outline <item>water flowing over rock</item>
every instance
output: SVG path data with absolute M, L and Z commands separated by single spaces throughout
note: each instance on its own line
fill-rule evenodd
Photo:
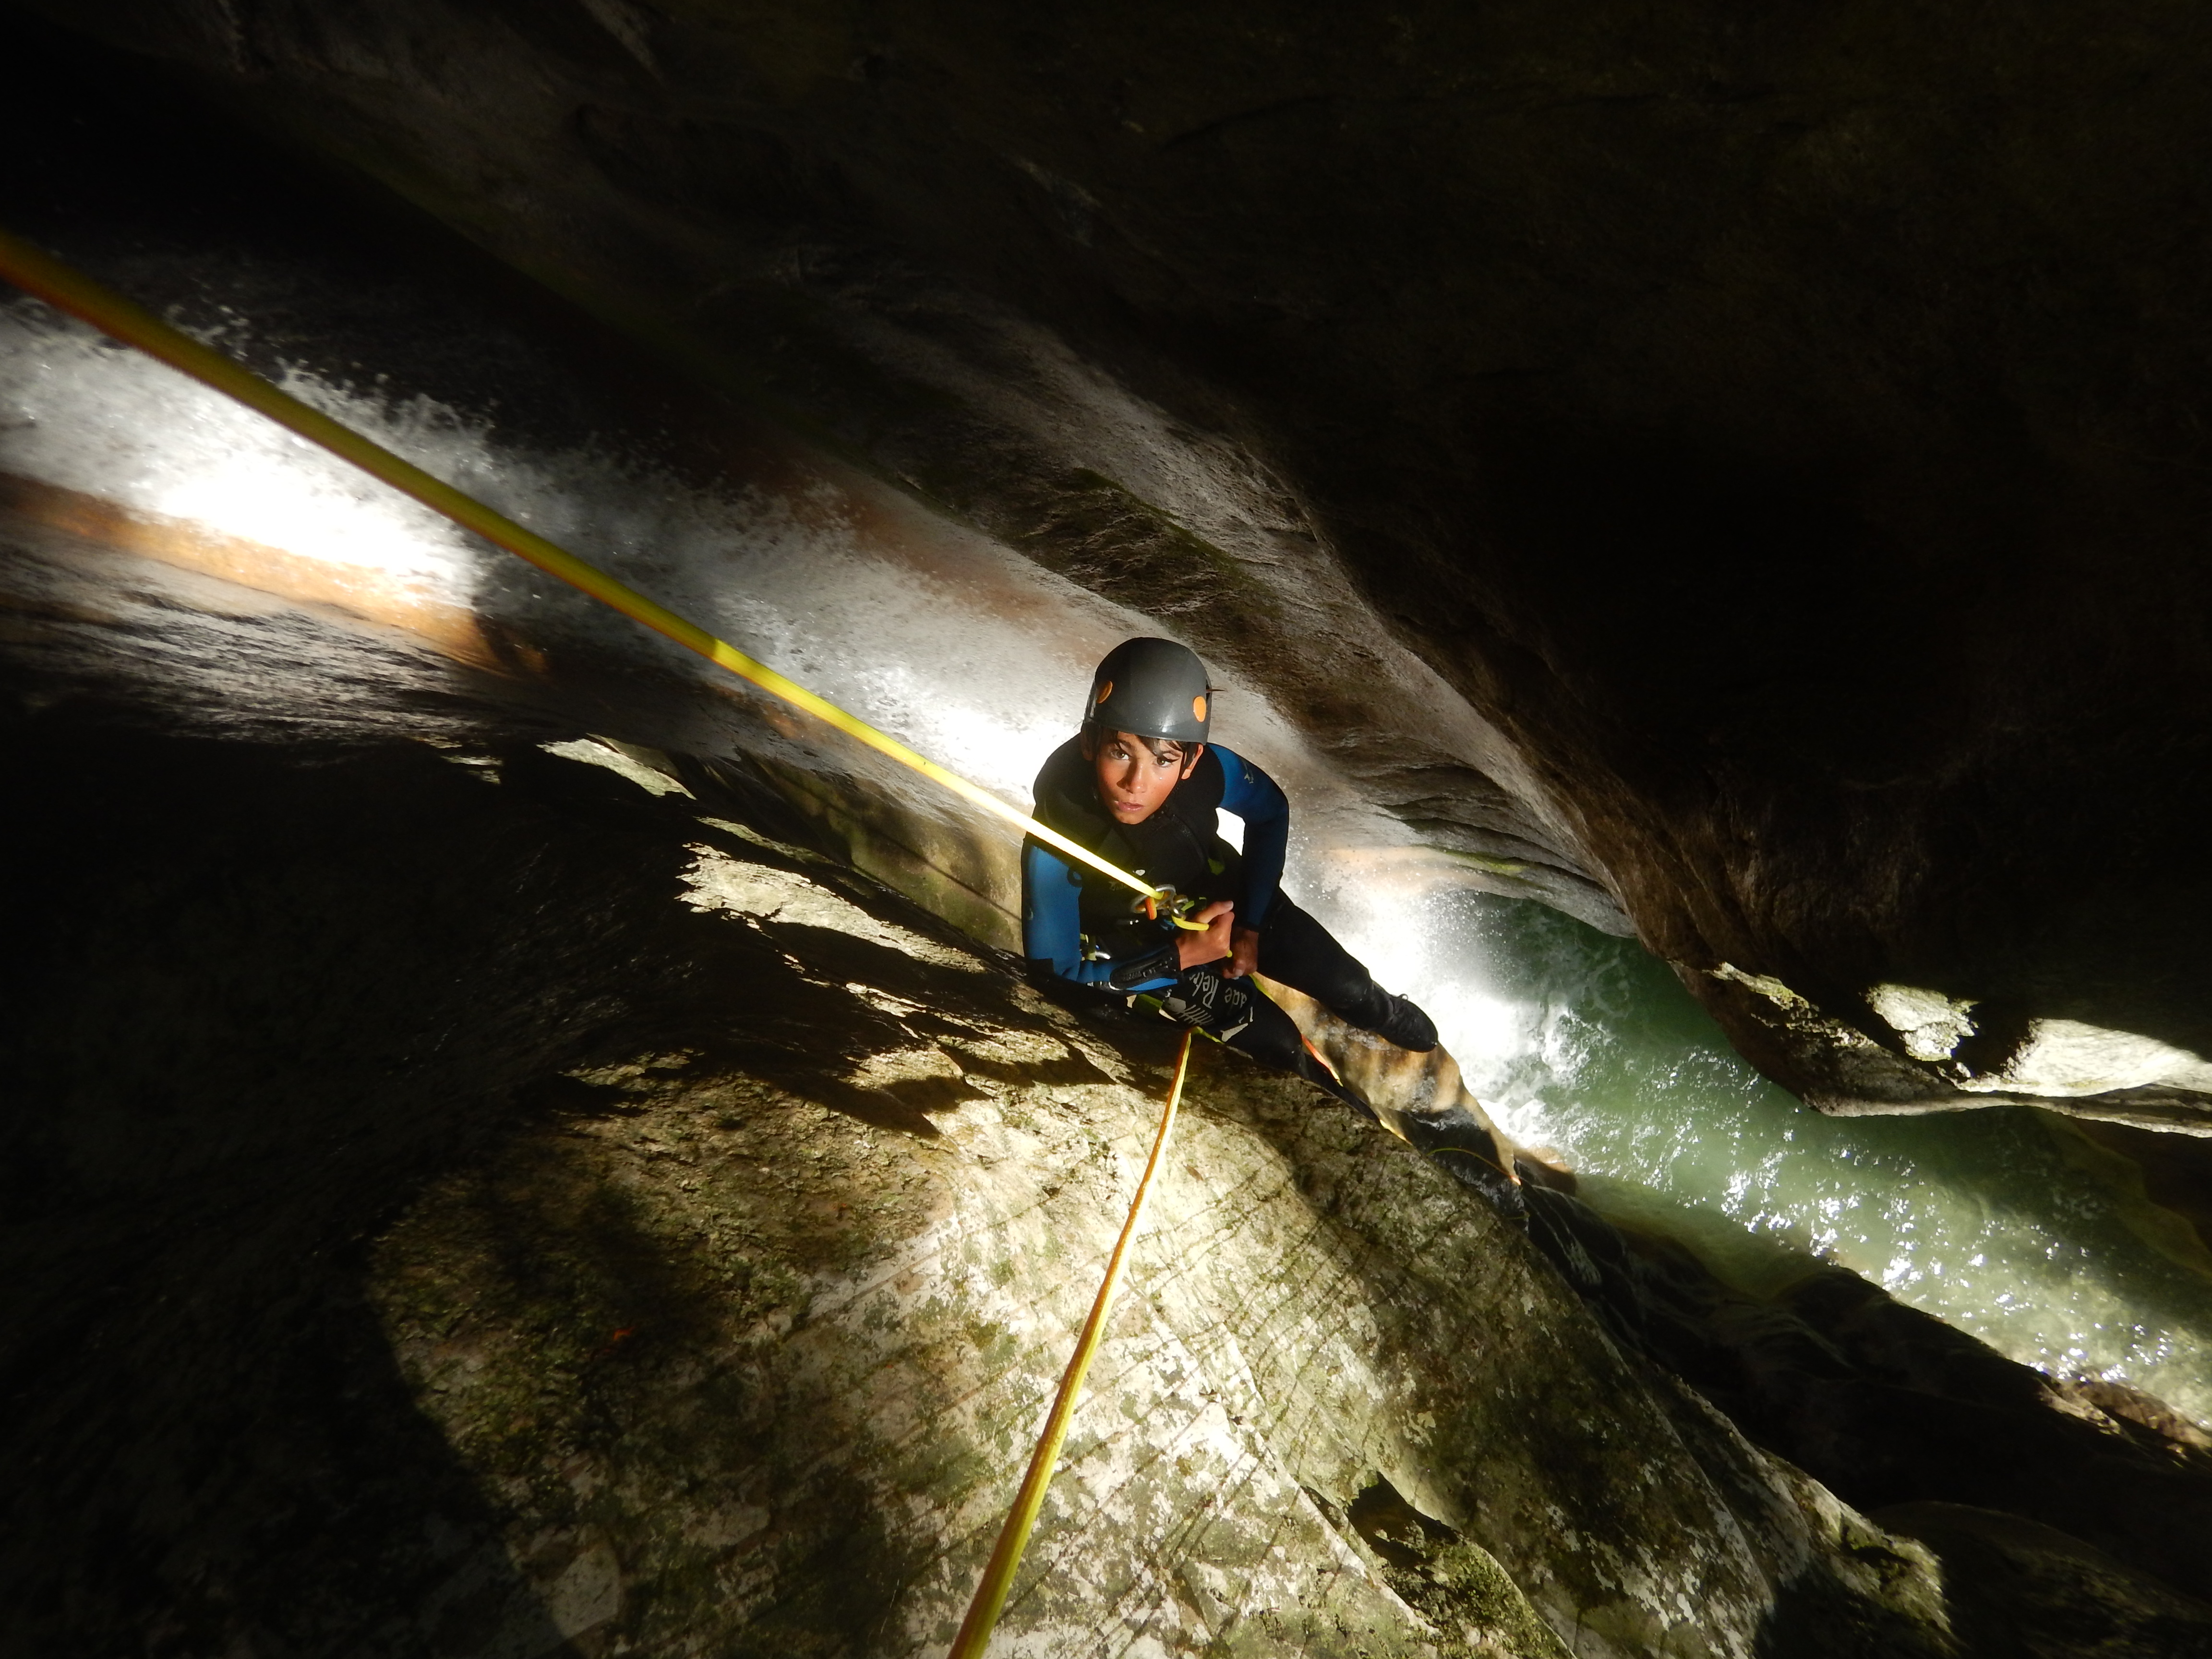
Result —
M 840 437 L 879 467 L 1095 592 L 1164 618 L 1256 683 L 1425 842 L 1491 880 L 1638 934 L 1671 961 L 1770 1075 L 1834 1110 L 1948 1109 L 2008 1097 L 2156 1127 L 2208 1127 L 2200 859 L 2208 696 L 2203 570 L 2202 251 L 2204 26 L 2186 7 L 2152 7 L 2124 26 L 2087 3 L 1994 21 L 1937 9 L 1759 17 L 1714 4 L 1290 13 L 1093 4 L 1022 19 L 977 0 L 921 7 L 228 5 L 205 0 L 94 0 L 54 15 L 181 64 L 265 118 L 391 180 L 519 268 Z M 1973 1036 L 1929 1058 L 1872 1000 L 1888 985 L 1973 1006 Z M 1726 968 L 1785 987 L 1803 1011 L 1711 977 Z
M 31 231 L 295 388 L 1017 796 L 1103 645 L 1157 625 L 1207 653 L 1240 747 L 1293 787 L 1306 887 L 1389 892 L 1406 915 L 1471 889 L 1538 902 L 1662 953 L 1755 1062 L 1832 1115 L 2035 1103 L 2070 1112 L 2057 1156 L 2105 1168 L 2127 1232 L 2187 1288 L 2212 1266 L 2195 858 L 2203 708 L 2187 307 L 2194 244 L 2146 228 L 2179 163 L 2116 167 L 2198 126 L 2191 29 L 2056 46 L 2027 22 L 1744 23 L 1699 9 L 1308 18 L 920 9 L 88 0 L 62 20 L 191 71 L 188 91 L 71 37 L 0 19 L 1 118 L 40 164 L 0 188 L 0 225 Z M 0 304 L 0 744 L 23 798 L 0 1048 L 9 1127 L 2 1651 L 206 1656 L 933 1655 L 950 1642 L 1121 1219 L 1173 1053 L 1162 1022 L 1046 1001 L 1014 971 L 1011 844 L 929 792 L 35 304 Z M 2212 1441 L 2199 1421 L 2109 1376 L 2036 1372 L 1812 1255 L 1660 1224 L 1659 1206 L 1515 1148 L 1449 1053 L 1408 1057 L 1285 995 L 1317 1049 L 1381 1118 L 1202 1047 L 1182 1130 L 1000 1640 L 1020 1653 L 2061 1657 L 2212 1655 Z M 364 168 L 469 234 L 489 259 L 272 132 Z

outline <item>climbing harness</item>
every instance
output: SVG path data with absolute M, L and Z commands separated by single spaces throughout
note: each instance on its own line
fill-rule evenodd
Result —
M 1195 1033 L 1186 1031 L 1151 1154 L 1091 1309 L 1018 1492 L 947 1659 L 980 1659 L 1012 1588 L 1013 1577 L 1036 1520 L 1086 1374 L 1101 1340 L 1126 1256 L 1138 1228 L 1178 1109 Z
M 1154 887 L 799 685 L 625 584 L 292 397 L 232 359 L 192 339 L 138 306 L 4 231 L 0 231 L 0 278 L 237 400 L 556 578 L 928 778 L 1136 892 L 1146 915 L 1203 932 L 1178 910 L 1178 895 Z M 1186 1078 L 1194 1032 L 1187 1030 L 1148 1160 L 1102 1283 L 1028 1469 L 948 1659 L 979 1659 L 1004 1605 L 1066 1437 L 1074 1405 L 1101 1339 L 1118 1280 L 1169 1140 Z

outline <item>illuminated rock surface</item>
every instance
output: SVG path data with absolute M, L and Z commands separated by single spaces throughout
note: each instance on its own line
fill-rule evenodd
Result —
M 976 942 L 1007 939 L 1004 850 L 972 826 L 221 406 L 13 306 L 0 318 L 0 546 L 12 761 L 33 850 L 10 902 L 27 973 L 8 1006 L 19 1183 L 8 1220 L 13 1541 L 24 1650 L 137 1645 L 160 1652 L 927 1651 L 949 1632 L 1103 1254 L 1164 1059 L 1150 1027 L 1085 1028 L 1030 1000 Z M 931 203 L 911 170 L 838 217 L 801 174 L 787 218 L 731 228 L 647 112 L 574 113 L 568 71 L 605 41 L 425 9 L 376 48 L 256 13 L 216 55 L 325 136 L 386 166 L 428 131 L 410 185 L 631 325 L 678 314 L 708 380 L 758 387 L 841 436 L 852 460 L 646 369 L 633 348 L 365 200 L 329 196 L 329 174 L 177 145 L 164 178 L 158 97 L 98 130 L 144 166 L 71 188 L 66 112 L 21 137 L 52 161 L 19 175 L 64 250 L 1016 795 L 1091 655 L 1164 617 L 1222 663 L 1238 740 L 1299 797 L 1316 901 L 1379 891 L 1379 945 L 1469 886 L 1534 896 L 1617 931 L 1617 896 L 1771 1071 L 1838 1109 L 2038 1097 L 2128 1121 L 2094 1127 L 2118 1172 L 2041 1195 L 1918 1174 L 1900 1209 L 1901 1289 L 1971 1324 L 1997 1301 L 2063 1300 L 2135 1322 L 2116 1370 L 2160 1362 L 2185 1377 L 2201 1338 L 2203 1180 L 2141 1126 L 2195 1112 L 2202 1043 L 2172 1020 L 2192 889 L 2112 903 L 2131 877 L 2092 861 L 2033 951 L 1978 930 L 2080 826 L 1997 809 L 2014 860 L 1948 889 L 1943 825 L 1994 821 L 1959 774 L 1919 775 L 1820 829 L 1851 857 L 1809 862 L 1802 836 L 1875 743 L 1884 763 L 1929 761 L 1897 703 L 1826 678 L 1862 620 L 1800 605 L 1792 642 L 1656 606 L 1612 545 L 1618 513 L 1566 514 L 1566 602 L 1515 562 L 1529 503 L 1442 483 L 1466 426 L 1378 358 L 1388 410 L 1320 345 L 1317 300 L 1254 380 L 1254 337 L 1194 268 L 1194 306 L 1166 342 L 1142 325 L 1066 306 L 1066 267 L 1013 285 L 1025 198 L 971 201 L 958 282 L 884 252 L 881 202 Z M 1097 1373 L 1010 1633 L 1036 1652 L 2192 1653 L 2206 1650 L 2204 1433 L 2154 1400 L 2010 1364 L 1848 1274 L 1698 1222 L 1601 1179 L 1583 1190 L 1623 1232 L 1540 1194 L 1536 1248 L 1406 1149 L 1288 1087 L 1212 1065 L 1202 1071 L 1187 1156 Z M 1622 468 L 1650 486 L 1632 505 L 1658 546 L 1717 540 L 1723 576 L 1808 521 L 1794 483 L 1733 517 L 1638 449 Z M 1813 665 L 1810 712 L 1685 743 L 1678 668 L 1698 684 L 1746 639 Z M 813 65 L 768 101 L 817 135 L 788 139 L 938 165 L 911 143 L 915 107 L 841 138 L 841 25 L 743 45 Z M 1971 1280 L 1914 1229 L 2021 1211 L 2017 1252 Z M 691 26 L 596 5 L 592 26 L 656 76 Z M 590 165 L 459 197 L 430 175 L 582 144 Z M 1024 151 L 1014 168 L 1073 247 L 1102 197 Z M 2100 795 L 2152 867 L 2186 793 Z M 2049 799 L 2081 757 L 2031 736 L 2006 787 Z M 2172 653 L 2172 717 L 2121 765 L 2187 747 L 2193 658 Z M 968 929 L 964 939 L 819 854 L 767 847 L 815 839 Z M 1915 930 L 1966 907 L 1972 974 L 1954 975 Z M 2081 1328 L 2007 1308 L 2016 1358 Z M 1467 297 L 1406 296 L 1395 350 Z M 1176 154 L 1284 169 L 1202 127 Z M 1924 854 L 1932 875 L 1869 911 L 1867 886 Z M 1765 821 L 1780 731 L 1804 767 Z M 1708 1156 L 1754 1148 L 1741 1099 Z M 710 174 L 769 153 L 726 130 Z M 1686 653 L 1656 665 L 1615 608 Z M 955 131 L 944 179 L 986 177 Z M 2075 1174 L 2101 1156 L 2084 1135 L 2056 1142 Z M 1717 796 L 1671 793 L 1686 755 Z
M 695 800 L 533 748 L 270 752 L 46 726 L 16 752 L 68 796 L 35 851 L 72 901 L 15 909 L 50 970 L 11 1001 L 12 1096 L 58 1109 L 19 1130 L 11 1254 L 48 1271 L 11 1279 L 14 1391 L 8 1584 L 32 1646 L 100 1645 L 149 1626 L 173 1652 L 922 1652 L 949 1639 L 1113 1236 L 1165 1078 L 1165 1026 L 1082 1024 L 1021 990 L 1006 966 L 821 857 L 782 849 Z M 1437 1168 L 1320 1095 L 1202 1053 L 1182 1136 L 1006 1627 L 1018 1650 L 1556 1654 L 1951 1653 L 1943 1629 L 2007 1573 L 2052 1595 L 2048 1570 L 1962 1571 L 1856 1516 L 1646 1363 L 1624 1355 L 1528 1243 Z M 2094 1586 L 2144 1627 L 2199 1639 L 2212 1619 L 2112 1563 Z M 132 802 L 161 804 L 163 850 L 133 857 Z

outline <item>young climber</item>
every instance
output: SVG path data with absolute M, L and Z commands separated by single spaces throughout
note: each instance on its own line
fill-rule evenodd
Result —
M 1205 666 L 1185 646 L 1143 637 L 1119 645 L 1097 667 L 1080 732 L 1049 757 L 1034 783 L 1035 814 L 1042 823 L 1173 896 L 1203 932 L 1146 917 L 1143 902 L 1124 888 L 1030 839 L 1023 857 L 1024 951 L 1032 977 L 1048 988 L 1083 987 L 1112 997 L 1149 993 L 1177 1023 L 1203 1029 L 1266 1065 L 1295 1073 L 1351 1098 L 1305 1048 L 1292 1019 L 1249 981 L 1254 971 L 1308 994 L 1346 1021 L 1415 1053 L 1437 1046 L 1435 1025 L 1412 1001 L 1381 990 L 1367 969 L 1279 889 L 1290 827 L 1288 801 L 1265 773 L 1209 738 L 1211 691 Z M 1234 811 L 1246 824 L 1242 855 L 1218 834 L 1217 810 Z

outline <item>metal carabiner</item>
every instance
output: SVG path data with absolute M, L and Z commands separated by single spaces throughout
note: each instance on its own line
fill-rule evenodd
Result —
M 1173 886 L 1164 886 L 1139 899 L 1133 908 L 1140 908 L 1147 920 L 1161 920 L 1158 901 L 1165 900 L 1168 912 L 1166 918 L 1177 927 L 1187 931 L 1205 932 L 1207 925 L 1189 920 L 1189 913 L 1197 902 L 1194 898 L 1179 895 Z

